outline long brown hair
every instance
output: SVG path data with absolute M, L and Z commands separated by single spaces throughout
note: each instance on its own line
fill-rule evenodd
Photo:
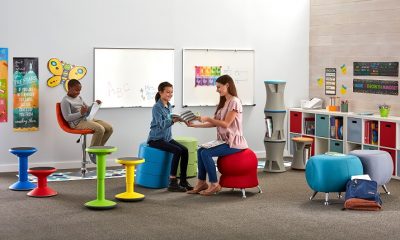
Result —
M 216 82 L 224 85 L 229 84 L 228 89 L 228 93 L 233 96 L 238 97 L 236 87 L 232 78 L 228 75 L 221 75 L 216 81 Z M 223 108 L 224 105 L 226 101 L 226 97 L 224 96 L 220 96 L 220 100 L 216 110 L 215 113 L 215 114 L 217 113 L 219 109 Z
M 156 102 L 160 99 L 161 95 L 160 97 L 160 92 L 163 92 L 166 87 L 173 87 L 173 85 L 171 83 L 167 82 L 164 82 L 160 83 L 158 87 L 158 91 L 156 95 L 155 96 L 155 102 Z

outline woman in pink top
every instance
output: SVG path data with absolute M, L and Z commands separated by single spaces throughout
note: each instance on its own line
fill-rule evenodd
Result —
M 192 194 L 199 193 L 208 196 L 216 193 L 220 191 L 221 187 L 218 182 L 215 164 L 212 157 L 224 156 L 239 152 L 249 147 L 243 135 L 242 120 L 242 105 L 240 100 L 237 96 L 236 88 L 233 79 L 227 75 L 223 75 L 216 80 L 217 91 L 220 95 L 220 100 L 215 113 L 214 117 L 203 116 L 197 117 L 201 124 L 189 123 L 189 127 L 202 128 L 206 128 L 217 127 L 217 139 L 225 142 L 226 143 L 210 148 L 200 148 L 198 151 L 198 181 L 193 190 L 186 192 Z M 206 181 L 207 172 L 208 174 L 210 184 L 208 185 Z

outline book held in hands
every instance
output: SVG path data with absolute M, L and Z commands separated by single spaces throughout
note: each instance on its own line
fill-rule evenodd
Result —
M 190 110 L 185 110 L 187 111 L 184 111 L 180 113 L 171 113 L 171 117 L 174 118 L 179 118 L 180 121 L 188 122 L 196 120 L 197 116 Z
M 94 118 L 94 117 L 99 109 L 101 104 L 96 103 L 98 102 L 93 102 L 91 106 L 90 106 L 86 116 L 86 120 L 93 120 Z

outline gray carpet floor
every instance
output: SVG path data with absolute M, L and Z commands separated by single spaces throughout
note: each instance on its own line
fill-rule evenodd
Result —
M 247 199 L 242 199 L 240 191 L 231 192 L 230 189 L 224 189 L 216 195 L 209 197 L 168 192 L 164 189 L 147 189 L 136 186 L 135 190 L 147 196 L 142 202 L 119 202 L 115 209 L 104 211 L 95 211 L 84 208 L 83 204 L 96 197 L 96 180 L 50 182 L 50 186 L 59 192 L 58 196 L 47 198 L 37 198 L 27 197 L 25 192 L 8 191 L 8 186 L 16 181 L 15 173 L 0 173 L 0 240 L 17 239 L 175 239 L 340 239 L 400 239 L 400 181 L 392 180 L 388 185 L 391 195 L 382 194 L 383 210 L 378 212 L 356 211 L 342 211 L 343 201 L 336 199 L 334 194 L 331 194 L 332 204 L 328 206 L 323 206 L 323 194 L 318 194 L 316 200 L 308 201 L 311 191 L 306 183 L 303 171 L 290 170 L 283 173 L 265 173 L 260 170 L 258 174 L 260 185 L 264 192 L 259 195 L 256 188 L 247 190 Z M 120 178 L 106 180 L 106 197 L 111 200 L 115 194 L 125 191 L 125 180 Z M 197 179 L 190 179 L 191 184 Z

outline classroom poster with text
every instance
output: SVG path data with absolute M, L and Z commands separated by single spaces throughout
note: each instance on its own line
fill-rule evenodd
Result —
M 38 58 L 13 58 L 13 74 L 14 72 L 13 81 L 13 91 L 14 107 L 13 111 L 14 119 L 14 131 L 37 131 L 39 126 L 38 89 Z
M 7 88 L 8 78 L 8 49 L 6 48 L 0 48 L 0 122 L 7 122 L 8 116 L 8 109 L 7 105 L 8 101 L 8 92 Z

